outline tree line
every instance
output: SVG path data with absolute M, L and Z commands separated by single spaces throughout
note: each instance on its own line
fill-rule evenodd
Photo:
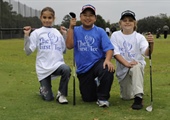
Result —
M 40 19 L 37 17 L 24 17 L 20 14 L 17 14 L 17 12 L 13 11 L 12 12 L 13 6 L 7 2 L 0 0 L 0 28 L 22 28 L 27 25 L 34 26 L 34 28 L 38 28 L 42 26 Z M 169 27 L 170 25 L 170 17 L 166 14 L 160 13 L 160 14 L 156 16 L 152 16 L 146 17 L 137 21 L 137 31 L 141 33 L 147 32 L 149 31 L 153 33 L 154 34 L 156 34 L 156 30 L 159 28 L 162 29 L 162 28 L 166 23 Z M 109 21 L 105 21 L 102 17 L 102 16 L 98 14 L 97 17 L 95 24 L 96 25 L 103 28 L 104 29 L 107 27 L 111 28 L 114 25 L 118 30 L 119 28 L 119 23 L 110 23 Z M 61 24 L 67 28 L 69 27 L 70 16 L 69 15 L 65 15 L 60 25 L 54 25 L 58 30 Z M 9 34 L 9 32 L 10 31 L 4 31 L 3 34 Z M 77 25 L 81 25 L 81 21 L 77 21 Z M 19 31 L 15 31 L 12 31 L 14 33 L 19 33 Z M 11 34 L 11 30 L 10 32 Z
M 41 26 L 41 22 L 39 18 L 37 17 L 24 17 L 20 14 L 16 14 L 18 13 L 14 11 L 12 11 L 13 7 L 12 5 L 5 1 L 1 0 L 0 1 L 0 27 L 3 28 L 21 28 L 26 25 L 30 25 L 32 26 L 39 27 Z
M 161 33 L 163 33 L 163 30 L 162 29 L 165 24 L 169 26 L 170 28 L 170 17 L 167 16 L 167 14 L 164 14 L 160 13 L 160 14 L 156 16 L 152 16 L 146 17 L 142 19 L 137 20 L 137 31 L 141 33 L 151 32 L 152 34 L 156 34 L 158 28 L 160 31 L 161 29 Z M 119 28 L 119 24 L 118 22 L 116 23 L 111 23 L 107 21 L 106 21 L 101 17 L 103 16 L 97 15 L 97 19 L 95 23 L 95 25 L 96 25 L 103 28 L 104 30 L 107 27 L 112 28 L 110 27 L 114 26 L 118 29 L 117 30 L 121 29 Z M 65 15 L 61 24 L 62 25 L 68 28 L 69 26 L 70 17 L 69 15 Z M 77 25 L 81 25 L 81 22 L 79 21 L 77 21 Z

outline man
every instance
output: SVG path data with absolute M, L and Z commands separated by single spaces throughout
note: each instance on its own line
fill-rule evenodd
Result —
M 165 40 L 167 37 L 168 32 L 169 28 L 166 24 L 163 26 L 164 38 Z

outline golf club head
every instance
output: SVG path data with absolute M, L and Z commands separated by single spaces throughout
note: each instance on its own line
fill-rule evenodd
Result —
M 70 12 L 69 14 L 72 18 L 76 18 L 76 14 L 74 12 Z
M 149 112 L 151 112 L 153 108 L 152 109 L 152 105 L 149 106 L 145 109 Z

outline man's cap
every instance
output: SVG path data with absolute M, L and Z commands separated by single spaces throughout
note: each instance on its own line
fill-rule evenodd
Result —
M 135 13 L 129 10 L 127 10 L 123 12 L 122 11 L 121 16 L 120 20 L 121 20 L 126 16 L 132 17 L 135 21 L 136 20 L 135 15 Z
M 96 14 L 96 8 L 93 6 L 89 4 L 87 4 L 83 6 L 81 10 L 81 14 L 82 13 L 87 9 L 91 9 L 93 12 L 95 16 Z

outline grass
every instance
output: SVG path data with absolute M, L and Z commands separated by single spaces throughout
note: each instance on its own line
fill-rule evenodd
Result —
M 144 108 L 138 111 L 130 109 L 130 107 L 133 101 L 122 101 L 119 97 L 119 87 L 118 82 L 116 77 L 115 77 L 111 92 L 111 98 L 109 99 L 111 106 L 108 108 L 101 108 L 97 106 L 95 102 L 89 103 L 84 103 L 81 99 L 79 92 L 78 85 L 78 81 L 76 78 L 76 104 L 74 107 L 72 103 L 73 99 L 73 85 L 72 76 L 69 83 L 68 97 L 69 103 L 68 105 L 63 105 L 59 104 L 54 101 L 50 102 L 46 102 L 42 100 L 38 94 L 39 82 L 38 82 L 35 70 L 35 60 L 36 52 L 29 56 L 26 56 L 23 50 L 23 39 L 4 40 L 0 40 L 0 119 L 3 120 L 152 120 L 158 120 L 156 119 L 168 120 L 170 119 L 169 115 L 170 107 L 170 80 L 169 82 L 170 74 L 170 59 L 169 55 L 170 45 L 170 35 L 167 40 L 163 39 L 163 37 L 159 39 L 155 39 L 155 43 L 154 52 L 152 56 L 152 61 L 153 97 L 153 112 L 147 112 L 145 108 L 150 105 L 150 86 L 149 61 L 150 60 L 146 59 L 147 63 L 145 70 L 145 81 L 144 86 L 145 90 L 144 103 Z M 65 56 L 65 60 L 68 65 L 72 68 L 72 51 L 68 50 Z M 56 94 L 58 88 L 59 78 L 56 80 L 52 81 L 53 87 L 53 92 Z

